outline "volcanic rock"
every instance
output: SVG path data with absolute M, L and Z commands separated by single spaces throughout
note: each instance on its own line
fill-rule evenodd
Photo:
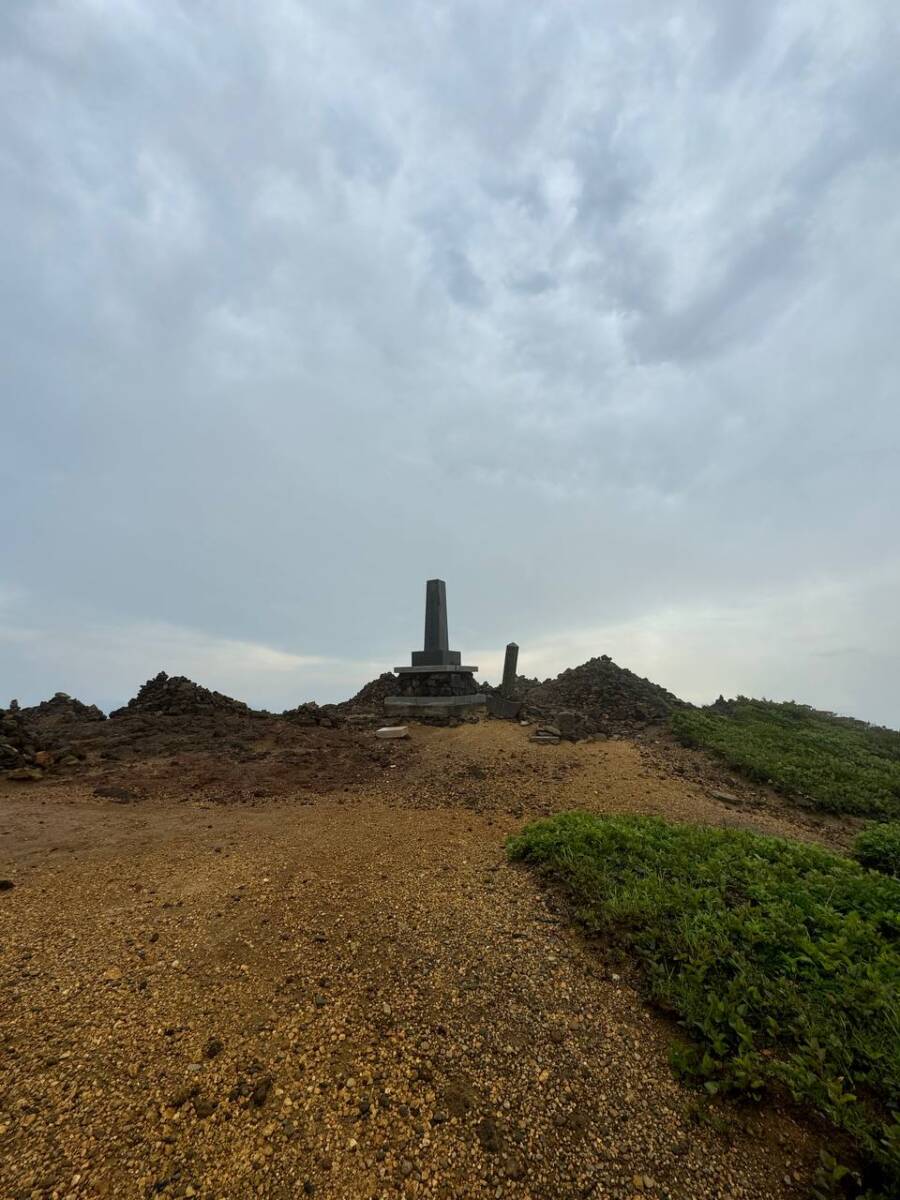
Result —
M 30 707 L 19 710 L 24 718 L 32 722 L 61 724 L 79 721 L 102 721 L 106 719 L 105 714 L 95 705 L 88 705 L 63 692 L 56 692 L 52 698 Z
M 400 682 L 397 676 L 392 672 L 384 672 L 380 676 L 364 685 L 357 694 L 350 699 L 335 706 L 340 710 L 358 710 L 363 709 L 380 710 L 386 697 L 398 695 L 400 691 Z
M 684 706 L 684 702 L 665 689 L 614 663 L 607 654 L 570 669 L 528 691 L 524 707 L 535 719 L 552 718 L 564 737 L 574 740 L 598 733 L 616 733 L 629 732 L 665 720 L 677 708 Z
M 7 772 L 9 778 L 36 779 L 41 777 L 40 765 L 48 766 L 54 761 L 57 751 L 53 739 L 35 729 L 31 723 L 25 721 L 24 710 L 12 708 L 8 710 L 0 709 L 0 770 Z M 18 772 L 26 773 L 13 775 Z
M 311 701 L 300 704 L 296 708 L 284 711 L 282 717 L 299 725 L 333 727 L 343 723 L 343 717 L 339 710 L 340 706 L 330 704 L 321 706 Z
M 521 675 L 516 675 L 512 697 L 518 699 L 523 699 L 534 689 L 542 686 L 542 681 L 537 678 L 531 678 Z M 487 694 L 500 694 L 500 685 L 494 685 L 484 681 L 478 685 L 478 690 Z
M 197 684 L 183 676 L 170 677 L 164 672 L 160 672 L 157 676 L 145 683 L 134 698 L 125 706 L 110 713 L 112 719 L 142 714 L 157 716 L 193 716 L 219 713 L 241 715 L 252 715 L 253 711 L 248 705 Z

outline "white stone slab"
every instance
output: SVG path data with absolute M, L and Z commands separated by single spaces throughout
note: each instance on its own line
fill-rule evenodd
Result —
M 390 727 L 383 727 L 376 730 L 376 737 L 384 739 L 393 739 L 408 738 L 408 726 L 392 726 Z

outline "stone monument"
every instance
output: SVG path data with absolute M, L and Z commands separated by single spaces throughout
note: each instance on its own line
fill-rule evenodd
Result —
M 506 648 L 502 681 L 500 690 L 503 696 L 509 699 L 514 698 L 515 694 L 517 674 L 517 665 L 519 646 L 511 641 Z
M 435 715 L 449 715 L 483 707 L 486 699 L 473 678 L 478 666 L 462 665 L 460 652 L 449 650 L 446 591 L 446 584 L 442 579 L 427 580 L 424 644 L 423 650 L 412 652 L 410 666 L 394 668 L 399 678 L 400 693 L 385 699 L 385 712 L 392 716 Z
M 522 701 L 516 698 L 517 663 L 519 647 L 512 641 L 506 648 L 502 681 L 498 691 L 487 696 L 487 710 L 491 716 L 509 720 L 518 719 L 522 706 Z

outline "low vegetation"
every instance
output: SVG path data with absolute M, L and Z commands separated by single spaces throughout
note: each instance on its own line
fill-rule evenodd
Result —
M 854 842 L 854 857 L 863 865 L 900 879 L 900 822 L 889 822 L 879 825 L 872 825 L 861 833 Z
M 672 716 L 672 729 L 682 744 L 709 750 L 735 770 L 756 781 L 771 784 L 779 790 L 820 809 L 838 813 L 878 816 L 884 818 L 900 817 L 900 733 L 790 702 L 782 703 L 742 698 L 732 701 L 720 701 L 706 708 L 679 711 Z
M 573 812 L 529 825 L 508 843 L 510 857 L 534 864 L 565 888 L 579 921 L 591 932 L 628 951 L 640 966 L 652 999 L 677 1016 L 691 1041 L 673 1050 L 673 1065 L 702 1082 L 708 1094 L 738 1092 L 757 1097 L 771 1087 L 783 1088 L 836 1127 L 856 1149 L 862 1183 L 870 1197 L 900 1194 L 900 883 L 818 848 L 739 831 L 671 824 L 655 818 L 606 817 Z M 843 1171 L 828 1159 L 830 1175 L 837 1179 Z

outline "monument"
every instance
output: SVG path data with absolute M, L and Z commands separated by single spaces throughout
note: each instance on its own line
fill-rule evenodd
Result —
M 506 648 L 502 681 L 500 690 L 503 696 L 509 699 L 514 698 L 516 686 L 518 653 L 519 649 L 518 645 L 513 642 L 508 644 Z
M 391 716 L 446 715 L 482 708 L 485 704 L 485 697 L 473 678 L 478 666 L 462 665 L 460 652 L 449 649 L 446 585 L 442 579 L 427 580 L 424 643 L 423 650 L 412 652 L 410 666 L 395 667 L 399 680 L 400 693 L 385 699 L 385 711 Z
M 513 642 L 506 647 L 502 682 L 498 691 L 487 696 L 487 710 L 491 716 L 511 720 L 518 718 L 522 707 L 522 701 L 516 698 L 517 665 L 519 646 Z

